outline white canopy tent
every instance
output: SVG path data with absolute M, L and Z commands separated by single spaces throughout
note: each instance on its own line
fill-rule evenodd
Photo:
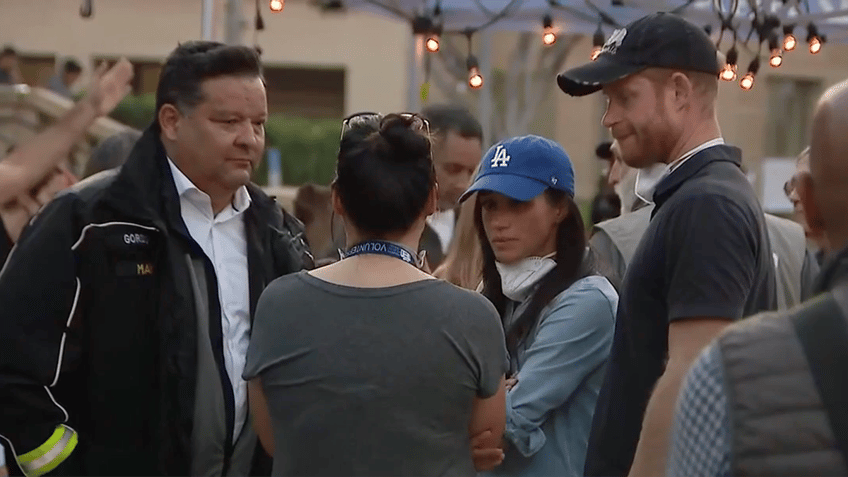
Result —
M 487 28 L 516 31 L 528 31 L 541 30 L 541 18 L 549 12 L 560 31 L 574 33 L 593 34 L 600 19 L 608 26 L 622 26 L 648 13 L 659 11 L 674 11 L 697 23 L 712 26 L 715 32 L 721 27 L 719 12 L 727 14 L 733 5 L 727 0 L 614 0 L 610 3 L 587 0 L 395 0 L 317 0 L 317 4 L 334 4 L 346 9 L 368 11 L 410 21 L 417 15 L 432 15 L 438 6 L 441 11 L 441 23 L 446 32 L 462 32 L 467 29 L 480 29 Z M 775 16 L 783 24 L 805 25 L 814 21 L 821 32 L 843 40 L 848 39 L 848 0 L 754 0 L 739 2 L 732 24 L 741 31 L 747 32 L 755 18 L 754 12 Z
M 353 0 L 313 0 L 317 5 L 327 9 L 366 11 L 409 22 L 415 40 L 410 43 L 407 107 L 413 111 L 420 107 L 420 88 L 424 76 L 425 38 L 416 19 L 426 18 L 426 22 L 439 27 L 443 35 L 473 35 L 474 53 L 479 60 L 480 69 L 484 77 L 491 73 L 491 31 L 543 32 L 543 17 L 549 16 L 558 35 L 576 34 L 592 36 L 601 24 L 605 35 L 649 13 L 659 11 L 673 11 L 710 30 L 715 40 L 722 39 L 720 47 L 726 52 L 735 35 L 739 49 L 752 55 L 757 50 L 760 33 L 772 31 L 783 37 L 783 25 L 792 25 L 800 43 L 806 40 L 808 24 L 814 23 L 819 33 L 830 42 L 848 42 L 848 0 Z M 490 117 L 492 110 L 492 91 L 487 83 L 479 91 L 480 117 Z M 732 26 L 736 33 L 722 30 Z

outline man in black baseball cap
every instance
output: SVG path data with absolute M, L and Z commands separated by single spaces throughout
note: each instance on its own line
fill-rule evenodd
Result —
M 752 187 L 741 170 L 741 151 L 724 144 L 716 114 L 720 62 L 717 50 L 703 29 L 672 13 L 654 13 L 613 32 L 596 61 L 560 74 L 556 80 L 561 89 L 574 97 L 602 91 L 608 100 L 603 122 L 617 143 L 623 160 L 628 166 L 640 169 L 663 163 L 665 171 L 647 198 L 656 204 L 650 223 L 628 267 L 619 303 L 615 338 L 605 380 L 595 412 L 584 473 L 589 476 L 663 475 L 676 399 L 686 372 L 700 350 L 734 320 L 776 307 L 773 264 L 762 209 Z

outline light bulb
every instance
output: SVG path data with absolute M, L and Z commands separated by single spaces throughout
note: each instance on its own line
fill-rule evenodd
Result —
M 737 68 L 735 64 L 726 64 L 723 69 L 720 75 L 721 79 L 727 81 L 734 81 L 737 77 Z
M 809 50 L 811 54 L 817 54 L 821 49 L 822 45 L 820 39 L 816 36 L 815 36 L 810 40 L 809 45 Z
M 426 43 L 426 47 L 428 51 L 434 53 L 439 51 L 440 47 L 440 43 L 438 35 L 433 34 L 427 39 Z
M 281 12 L 284 8 L 284 0 L 270 0 L 269 6 L 271 11 L 276 12 Z
M 770 65 L 775 68 L 779 67 L 782 63 L 782 57 L 781 53 L 779 49 L 773 49 L 771 52 L 771 56 L 769 62 Z
M 797 44 L 797 41 L 795 37 L 791 32 L 784 37 L 783 48 L 784 51 L 790 51 L 794 50 Z
M 602 47 L 600 46 L 594 46 L 591 53 L 590 57 L 592 61 L 595 61 L 598 57 L 602 51 Z
M 809 50 L 811 54 L 817 54 L 821 50 L 823 41 L 823 37 L 820 36 L 817 27 L 813 23 L 809 23 L 807 28 L 808 32 L 806 40 L 807 40 L 809 46 Z
M 543 18 L 543 44 L 547 46 L 553 45 L 556 41 L 557 37 L 553 27 L 553 19 L 550 14 L 546 14 Z
M 754 75 L 752 72 L 748 72 L 740 81 L 740 87 L 744 90 L 749 90 L 753 87 L 754 83 Z
M 478 67 L 473 67 L 469 72 L 469 78 L 468 82 L 470 87 L 474 89 L 477 89 L 483 86 L 483 77 L 480 73 Z

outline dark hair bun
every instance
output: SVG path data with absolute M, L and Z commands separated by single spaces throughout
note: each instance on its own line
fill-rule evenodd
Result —
M 340 143 L 334 187 L 347 214 L 345 220 L 350 220 L 363 233 L 372 237 L 383 237 L 387 234 L 405 231 L 421 217 L 435 185 L 435 172 L 431 155 L 430 139 L 427 133 L 424 120 L 416 116 L 390 114 L 381 119 L 353 121 Z
M 379 133 L 391 148 L 393 153 L 388 156 L 399 162 L 417 162 L 429 157 L 431 146 L 430 140 L 423 126 L 423 119 L 416 117 L 405 117 L 395 114 L 390 114 L 385 117 L 381 123 Z

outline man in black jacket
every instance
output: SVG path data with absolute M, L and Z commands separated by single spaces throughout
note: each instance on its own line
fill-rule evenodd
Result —
M 264 287 L 278 276 L 312 266 L 299 224 L 249 181 L 262 155 L 267 104 L 259 60 L 253 49 L 210 42 L 190 42 L 177 47 L 163 67 L 157 91 L 157 118 L 141 137 L 120 172 L 107 171 L 87 179 L 51 202 L 25 231 L 0 275 L 0 434 L 10 446 L 16 465 L 28 476 L 52 472 L 74 475 L 245 475 L 268 471 L 267 459 L 257 445 L 246 403 L 246 386 L 241 377 L 254 309 Z

